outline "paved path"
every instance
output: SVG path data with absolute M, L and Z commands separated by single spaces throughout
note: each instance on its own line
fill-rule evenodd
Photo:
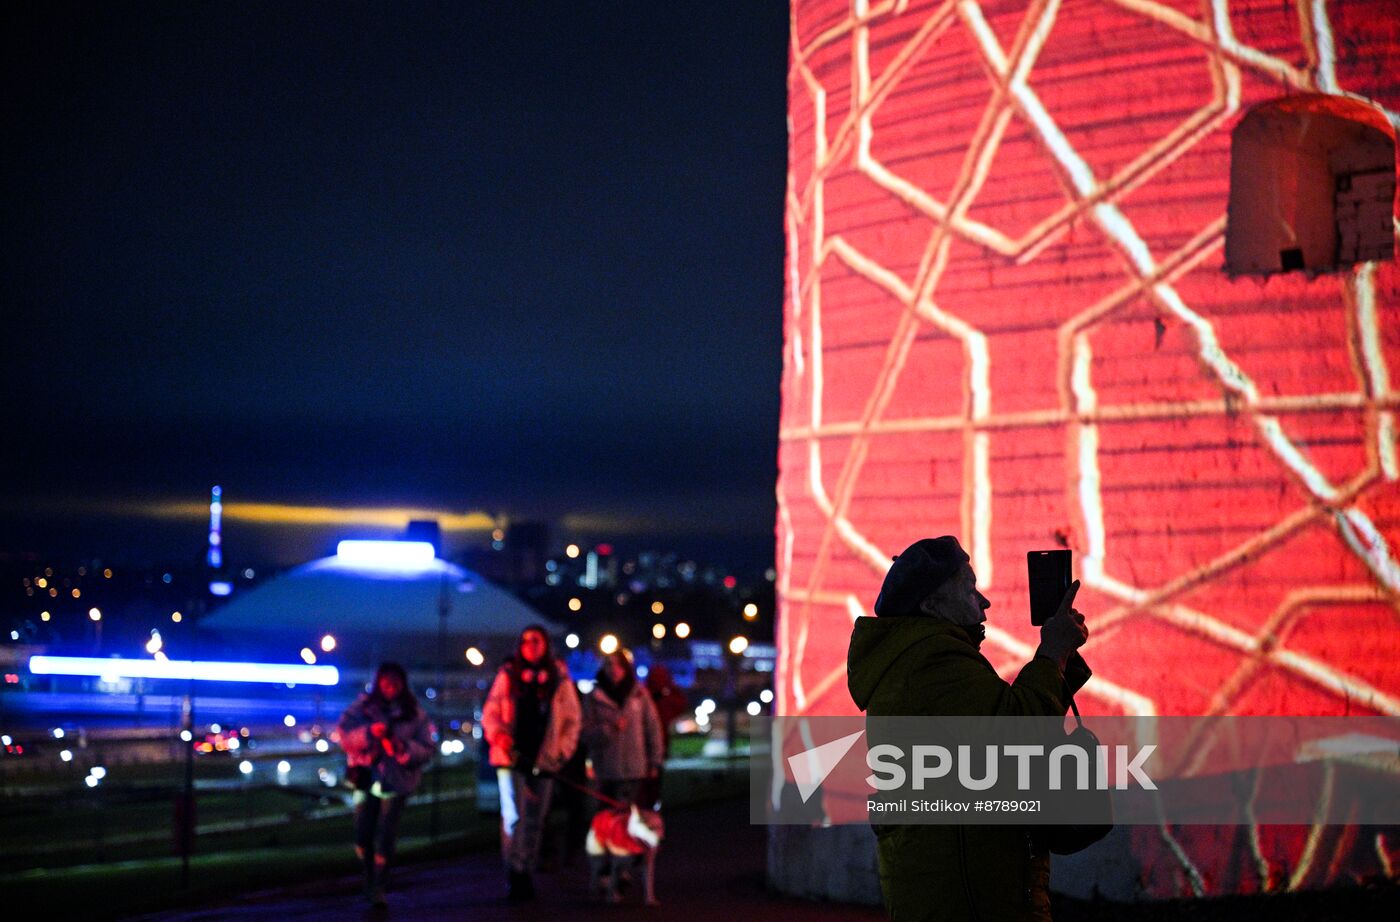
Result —
M 748 825 L 746 801 L 697 806 L 668 814 L 668 835 L 657 860 L 657 894 L 663 906 L 651 910 L 638 905 L 633 894 L 622 906 L 603 906 L 588 896 L 586 873 L 582 868 L 537 875 L 538 900 L 527 905 L 508 904 L 503 897 L 504 876 L 496 854 L 473 854 L 461 859 L 403 867 L 396 871 L 387 911 L 370 910 L 360 892 L 358 878 L 348 877 L 260 893 L 219 906 L 142 917 L 150 922 L 180 920 L 240 922 L 268 919 L 319 922 L 323 920 L 411 919 L 417 922 L 440 920 L 567 922 L 574 920 L 721 920 L 727 922 L 758 920 L 829 922 L 879 922 L 885 915 L 877 909 L 819 904 L 769 896 L 763 886 L 766 839 L 764 828 Z

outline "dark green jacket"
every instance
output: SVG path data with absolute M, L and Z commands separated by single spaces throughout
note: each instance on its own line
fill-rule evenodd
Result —
M 1083 685 L 1091 673 L 1079 654 L 1072 655 L 1064 676 L 1052 659 L 1036 657 L 1009 684 L 999 676 L 963 628 L 930 616 L 892 617 L 857 618 L 848 653 L 848 688 L 856 704 L 870 716 L 1062 716 L 1068 709 L 1068 695 Z M 1000 825 L 875 825 L 881 882 L 886 907 L 894 922 L 1049 920 L 1049 853 L 1033 841 L 1026 828 Z

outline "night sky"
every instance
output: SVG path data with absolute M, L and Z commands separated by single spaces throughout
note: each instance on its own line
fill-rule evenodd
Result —
M 783 271 L 782 208 L 785 156 L 786 3 L 299 3 L 27 4 L 4 13 L 5 84 L 3 423 L 8 437 L 0 493 L 0 551 L 150 556 L 200 553 L 200 522 L 146 517 L 144 507 L 206 501 L 210 484 L 222 483 L 229 501 L 348 507 L 407 506 L 590 522 L 591 535 L 762 564 L 772 555 Z M 288 528 L 249 530 L 231 554 L 275 559 L 304 552 Z

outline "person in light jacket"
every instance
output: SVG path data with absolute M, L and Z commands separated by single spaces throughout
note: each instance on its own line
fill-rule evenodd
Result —
M 554 775 L 568 762 L 578 744 L 580 721 L 578 697 L 565 663 L 551 654 L 548 635 L 544 626 L 532 625 L 522 630 L 516 654 L 499 669 L 483 709 L 482 726 L 488 743 L 490 764 L 497 769 L 501 806 L 502 852 L 508 875 L 508 898 L 525 901 L 534 895 L 532 878 L 548 813 Z
M 366 895 L 374 905 L 384 906 L 389 864 L 393 858 L 398 825 L 409 796 L 418 788 L 424 766 L 432 759 L 435 730 L 410 688 L 404 667 L 387 661 L 379 666 L 372 687 L 349 706 L 340 718 L 337 733 L 347 759 L 347 778 L 353 786 L 355 850 L 364 867 Z
M 644 781 L 658 774 L 664 760 L 664 733 L 656 708 L 646 690 L 637 681 L 631 653 L 624 648 L 605 657 L 596 679 L 595 689 L 584 699 L 583 737 L 589 749 L 595 778 L 603 795 L 628 804 L 636 803 Z

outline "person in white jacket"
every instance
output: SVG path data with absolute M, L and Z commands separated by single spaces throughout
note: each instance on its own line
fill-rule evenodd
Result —
M 645 688 L 637 681 L 631 653 L 624 648 L 606 656 L 596 678 L 595 689 L 584 699 L 582 736 L 588 748 L 594 776 L 602 794 L 625 803 L 636 803 L 643 781 L 659 774 L 664 758 L 664 731 L 655 706 Z
M 554 773 L 564 766 L 578 745 L 580 722 L 578 697 L 565 663 L 551 654 L 548 633 L 542 625 L 532 625 L 522 630 L 517 651 L 498 671 L 483 709 L 482 723 L 489 749 L 489 763 L 497 769 L 501 806 L 502 853 L 508 876 L 507 896 L 513 900 L 527 900 L 534 896 L 532 877 L 549 808 Z

